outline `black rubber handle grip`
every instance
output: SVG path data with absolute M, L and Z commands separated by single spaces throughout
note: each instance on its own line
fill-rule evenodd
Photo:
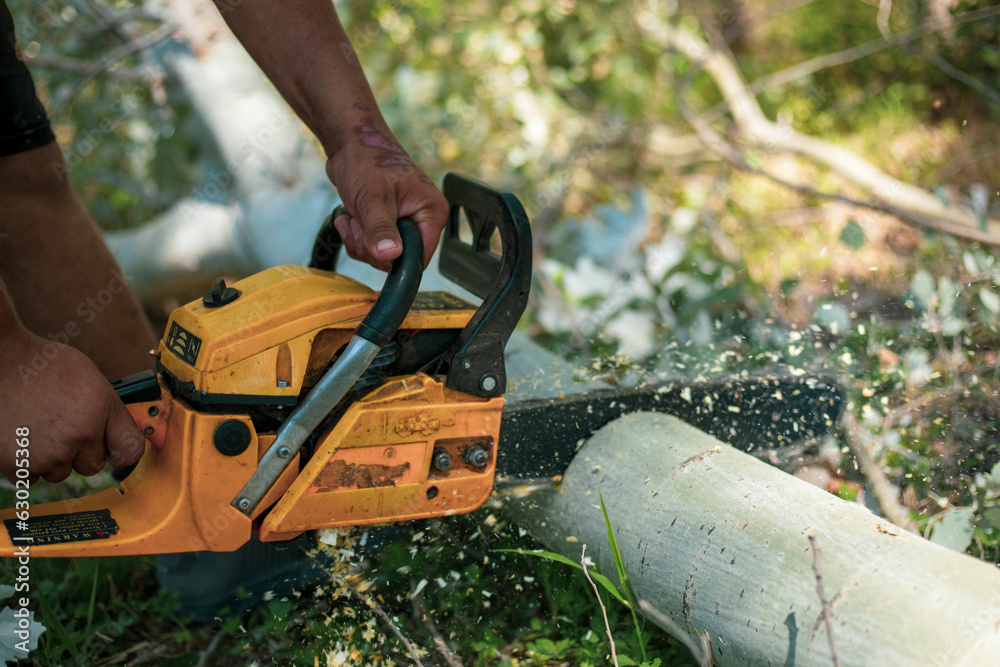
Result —
M 392 264 L 380 295 L 363 321 L 354 333 L 382 348 L 391 342 L 409 311 L 418 291 L 422 275 L 424 260 L 423 242 L 417 224 L 408 218 L 398 220 L 398 226 L 402 242 L 402 254 Z
M 334 221 L 337 217 L 348 214 L 347 209 L 341 204 L 336 207 L 331 214 L 323 222 L 314 242 L 308 267 L 335 272 L 339 251 L 343 244 L 339 233 L 334 225 Z

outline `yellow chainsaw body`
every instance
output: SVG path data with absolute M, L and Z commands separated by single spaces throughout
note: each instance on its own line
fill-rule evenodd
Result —
M 30 506 L 31 528 L 27 533 L 9 529 L 17 515 L 12 509 L 0 513 L 9 530 L 0 532 L 0 555 L 13 556 L 25 545 L 37 557 L 105 556 L 238 549 L 256 531 L 262 541 L 289 540 L 308 530 L 383 523 L 463 513 L 481 506 L 492 489 L 503 397 L 478 398 L 445 387 L 441 378 L 420 372 L 383 379 L 341 410 L 341 414 L 319 433 L 307 458 L 298 453 L 248 518 L 231 503 L 256 470 L 258 461 L 276 437 L 273 430 L 260 430 L 243 406 L 293 404 L 325 372 L 374 302 L 377 292 L 337 273 L 297 266 L 271 268 L 233 284 L 240 296 L 223 306 L 209 309 L 200 299 L 174 310 L 158 350 L 160 400 L 127 405 L 150 442 L 141 461 L 121 485 L 84 498 Z M 462 330 L 476 311 L 475 307 L 445 292 L 420 293 L 399 331 L 407 332 Z M 226 454 L 214 444 L 221 425 L 245 425 L 251 444 L 238 454 Z M 479 467 L 463 461 L 464 450 L 477 445 L 489 452 L 488 463 Z M 447 451 L 454 463 L 444 471 L 431 466 L 435 449 Z

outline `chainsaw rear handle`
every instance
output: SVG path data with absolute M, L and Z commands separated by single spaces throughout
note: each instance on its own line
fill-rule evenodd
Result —
M 402 242 L 402 253 L 392 264 L 380 295 L 369 313 L 354 333 L 382 348 L 391 342 L 407 314 L 418 291 L 422 275 L 424 254 L 423 243 L 417 224 L 408 218 L 402 218 L 397 222 Z M 322 224 L 313 247 L 309 267 L 331 271 L 335 270 L 339 251 L 343 242 L 334 224 L 336 217 L 349 214 L 343 205 L 338 205 Z

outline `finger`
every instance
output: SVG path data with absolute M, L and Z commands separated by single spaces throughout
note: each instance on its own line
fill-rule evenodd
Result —
M 424 244 L 425 260 L 425 267 L 428 266 L 439 243 L 443 231 L 447 224 L 449 212 L 449 204 L 443 195 L 434 188 L 434 195 L 426 199 L 424 204 L 410 216 L 417 224 Z
M 73 469 L 82 475 L 87 476 L 92 476 L 97 474 L 102 471 L 107 461 L 107 456 L 102 444 L 101 448 L 89 448 L 88 451 L 82 452 L 74 459 L 72 465 Z
M 412 217 L 417 224 L 423 241 L 425 257 L 424 267 L 428 266 L 438 245 L 447 220 L 447 209 L 439 216 L 434 212 L 423 209 Z
M 346 244 L 354 239 L 351 238 L 350 225 L 351 215 L 343 215 L 337 217 L 334 221 L 334 225 L 337 230 L 342 242 Z
M 348 218 L 344 226 L 342 237 L 345 249 L 349 257 L 358 261 L 369 263 L 370 258 L 364 245 L 364 235 L 359 221 L 354 218 Z
M 351 230 L 353 242 L 355 246 L 356 258 L 360 261 L 367 263 L 376 268 L 383 271 L 388 271 L 392 262 L 379 260 L 371 254 L 367 245 L 365 231 L 363 224 L 356 218 L 352 218 L 351 223 Z
M 369 254 L 375 262 L 386 264 L 398 257 L 402 251 L 402 244 L 397 225 L 397 212 L 395 206 L 390 207 L 384 201 L 373 201 L 364 212 L 364 216 L 361 222 L 364 233 L 364 244 Z
M 351 225 L 352 218 L 348 215 L 340 216 L 333 222 L 339 234 L 346 255 L 353 259 L 359 259 L 357 249 L 357 245 Z
M 348 223 L 352 216 L 348 213 L 344 213 L 334 218 L 334 224 L 335 226 L 341 234 L 341 238 L 343 239 L 344 235 L 342 228 L 342 226 Z
M 43 480 L 53 483 L 57 483 L 62 481 L 69 477 L 72 471 L 72 466 L 69 464 L 62 464 L 50 469 L 41 475 Z
M 107 449 L 107 459 L 115 466 L 126 466 L 137 462 L 145 451 L 145 437 L 121 402 L 114 396 L 108 412 L 104 436 L 104 442 Z

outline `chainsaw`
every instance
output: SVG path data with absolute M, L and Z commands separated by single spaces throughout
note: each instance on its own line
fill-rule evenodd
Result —
M 424 253 L 417 226 L 408 218 L 398 222 L 404 252 L 391 266 L 380 293 L 335 271 L 341 240 L 332 222 L 342 211 L 335 209 L 319 229 L 308 266 L 276 266 L 229 285 L 220 279 L 204 297 L 174 310 L 156 353 L 156 369 L 111 383 L 147 439 L 145 455 L 119 485 L 82 498 L 30 506 L 28 519 L 12 510 L 1 511 L 0 555 L 11 557 L 29 551 L 35 557 L 105 556 L 236 550 L 256 535 L 261 542 L 292 540 L 306 531 L 407 521 L 471 512 L 482 505 L 492 492 L 496 475 L 515 480 L 557 479 L 570 463 L 578 443 L 616 416 L 640 409 L 670 412 L 745 450 L 767 441 L 818 439 L 835 425 L 844 398 L 836 382 L 810 377 L 743 377 L 730 381 L 677 383 L 516 402 L 505 410 L 505 347 L 527 303 L 531 279 L 532 244 L 528 217 L 516 197 L 451 173 L 442 186 L 451 208 L 438 259 L 441 274 L 482 301 L 479 306 L 444 291 L 419 292 Z

